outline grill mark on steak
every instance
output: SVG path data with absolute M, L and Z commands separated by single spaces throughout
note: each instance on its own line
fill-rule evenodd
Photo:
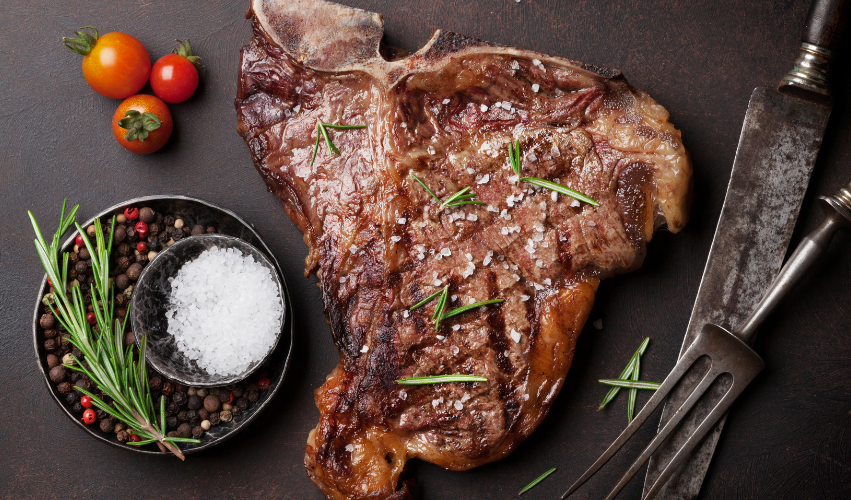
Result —
M 420 458 L 456 471 L 500 459 L 517 447 L 541 422 L 560 389 L 600 279 L 638 267 L 654 230 L 663 225 L 675 233 L 685 224 L 691 189 L 691 167 L 679 134 L 667 120 L 667 112 L 644 93 L 629 86 L 619 73 L 439 31 L 418 53 L 408 55 L 380 46 L 381 16 L 319 0 L 253 0 L 255 36 L 243 50 L 237 101 L 238 127 L 265 182 L 303 234 L 308 250 L 304 270 L 320 276 L 325 310 L 341 361 L 315 394 L 321 420 L 309 437 L 304 462 L 312 479 L 329 498 L 408 498 L 408 483 L 398 481 L 408 458 Z M 545 178 L 582 191 L 601 203 L 595 208 L 517 181 L 507 162 L 507 144 L 513 139 L 521 141 L 523 175 Z M 408 308 L 448 283 L 450 292 L 447 310 L 481 300 L 504 297 L 504 303 L 480 308 L 442 322 L 437 332 L 431 319 L 436 300 L 412 312 Z M 321 148 L 314 164 L 310 164 L 317 118 L 329 123 L 366 124 L 367 130 L 329 131 L 342 154 L 331 156 Z M 464 372 L 485 376 L 489 382 L 411 386 L 396 385 L 398 377 Z M 442 199 L 469 185 L 485 206 L 469 205 L 442 210 L 408 174 L 415 173 Z

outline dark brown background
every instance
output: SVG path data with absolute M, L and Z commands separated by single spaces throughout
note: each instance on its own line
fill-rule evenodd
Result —
M 0 498 L 119 498 L 124 497 L 216 498 L 321 498 L 302 467 L 303 443 L 318 417 L 311 395 L 337 361 L 315 280 L 301 277 L 305 248 L 298 233 L 253 169 L 246 147 L 235 131 L 234 96 L 240 48 L 251 36 L 245 0 L 57 2 L 53 0 L 3 1 L 0 21 Z M 62 198 L 81 204 L 80 220 L 105 207 L 136 196 L 164 193 L 196 196 L 230 208 L 254 224 L 280 261 L 293 296 L 297 337 L 291 374 L 272 405 L 240 437 L 181 463 L 172 458 L 147 457 L 98 443 L 75 426 L 50 398 L 33 357 L 30 322 L 36 286 L 42 275 L 25 210 L 33 210 L 47 232 L 53 230 Z M 540 472 L 557 465 L 559 471 L 524 498 L 556 498 L 596 457 L 626 424 L 624 395 L 601 413 L 595 407 L 606 391 L 595 379 L 616 375 L 645 335 L 653 338 L 643 362 L 643 379 L 660 381 L 675 362 L 717 220 L 749 95 L 756 85 L 774 86 L 793 61 L 808 1 L 666 1 L 634 3 L 569 0 L 406 1 L 345 0 L 350 4 L 385 14 L 388 42 L 414 51 L 439 27 L 500 43 L 621 69 L 632 84 L 646 90 L 668 109 L 694 159 L 696 197 L 691 222 L 680 235 L 658 234 L 642 270 L 603 283 L 591 319 L 603 318 L 603 331 L 585 328 L 566 384 L 545 422 L 510 458 L 467 472 L 454 474 L 415 460 L 408 468 L 420 481 L 421 498 L 510 498 Z M 769 366 L 734 407 L 701 494 L 702 498 L 848 498 L 851 493 L 851 298 L 851 236 L 837 239 L 825 264 L 781 308 L 755 344 Z M 81 76 L 79 58 L 60 46 L 60 37 L 85 24 L 132 33 L 144 43 L 154 60 L 171 50 L 174 37 L 190 38 L 207 67 L 197 96 L 172 108 L 177 128 L 169 146 L 146 158 L 125 152 L 112 138 L 109 119 L 118 103 L 92 92 Z M 821 219 L 813 200 L 851 178 L 851 52 L 846 42 L 835 80 L 838 99 L 795 239 Z M 575 498 L 601 498 L 628 462 L 621 456 Z M 626 453 L 633 456 L 654 431 L 641 430 Z M 638 499 L 644 473 L 621 496 Z

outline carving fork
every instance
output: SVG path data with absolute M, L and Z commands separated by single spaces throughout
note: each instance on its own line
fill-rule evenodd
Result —
M 645 500 L 653 499 L 671 476 L 729 408 L 733 402 L 764 367 L 765 363 L 748 345 L 760 326 L 787 293 L 802 280 L 827 251 L 829 245 L 838 230 L 851 227 L 851 182 L 832 196 L 819 198 L 825 217 L 822 224 L 803 239 L 755 309 L 736 332 L 732 333 L 717 325 L 707 324 L 636 417 L 603 454 L 562 496 L 562 500 L 575 491 L 600 469 L 630 438 L 678 383 L 685 373 L 691 370 L 699 370 L 703 375 L 683 403 L 634 462 L 606 498 L 612 500 L 646 462 L 700 398 L 710 390 L 717 402 L 679 449 L 646 494 Z

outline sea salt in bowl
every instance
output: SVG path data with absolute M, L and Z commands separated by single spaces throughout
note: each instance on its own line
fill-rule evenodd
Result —
M 145 268 L 137 282 L 131 306 L 131 322 L 137 343 L 147 336 L 147 357 L 153 368 L 168 377 L 193 387 L 210 387 L 231 384 L 244 379 L 257 369 L 274 350 L 280 337 L 286 313 L 283 287 L 275 267 L 264 254 L 243 240 L 218 234 L 206 234 L 186 238 L 161 251 Z

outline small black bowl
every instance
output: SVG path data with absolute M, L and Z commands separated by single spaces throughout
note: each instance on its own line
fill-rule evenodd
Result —
M 289 366 L 294 338 L 294 332 L 291 302 L 280 268 L 273 254 L 249 224 L 232 212 L 203 200 L 177 195 L 157 195 L 131 199 L 102 211 L 80 226 L 87 227 L 98 217 L 103 221 L 121 213 L 129 206 L 142 207 L 147 206 L 160 213 L 169 213 L 181 218 L 191 227 L 196 224 L 215 227 L 218 233 L 235 237 L 254 245 L 272 262 L 282 283 L 288 312 L 277 347 L 257 371 L 271 380 L 270 389 L 260 391 L 258 400 L 230 422 L 214 426 L 202 436 L 201 443 L 187 443 L 179 446 L 184 454 L 196 453 L 214 446 L 230 438 L 246 427 L 268 404 L 281 387 Z M 41 300 L 49 290 L 46 274 L 39 284 L 33 319 L 33 338 L 37 364 L 44 377 L 45 384 L 56 402 L 73 422 L 96 439 L 131 452 L 170 457 L 171 453 L 162 453 L 153 445 L 138 447 L 125 445 L 117 441 L 115 434 L 101 432 L 97 425 L 85 426 L 62 395 L 58 393 L 49 378 L 46 358 L 44 330 L 38 325 L 43 305 Z M 73 247 L 76 231 L 63 242 L 62 252 Z
M 141 345 L 142 338 L 147 337 L 147 360 L 155 370 L 171 379 L 192 387 L 217 387 L 239 382 L 251 375 L 274 350 L 281 336 L 280 330 L 271 346 L 262 359 L 255 361 L 237 375 L 214 375 L 199 367 L 196 361 L 189 358 L 179 349 L 173 336 L 168 333 L 168 320 L 166 316 L 171 290 L 170 279 L 175 277 L 182 266 L 210 248 L 233 248 L 240 251 L 242 255 L 251 257 L 270 271 L 280 295 L 282 312 L 279 318 L 279 328 L 283 327 L 287 311 L 283 286 L 276 269 L 268 258 L 255 247 L 241 239 L 219 234 L 202 234 L 183 239 L 164 249 L 145 267 L 135 286 L 130 310 L 132 326 L 137 345 Z

